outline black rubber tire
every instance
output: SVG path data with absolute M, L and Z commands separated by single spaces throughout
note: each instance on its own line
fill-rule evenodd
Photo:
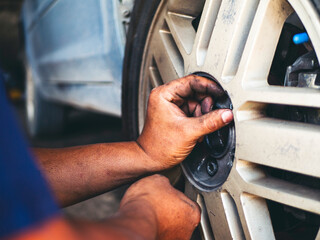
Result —
M 139 136 L 138 123 L 138 100 L 139 78 L 143 54 L 145 44 L 151 23 L 161 0 L 136 0 L 127 36 L 126 48 L 123 69 L 122 94 L 122 114 L 124 134 L 128 140 L 134 140 Z
M 53 136 L 61 134 L 63 131 L 66 119 L 66 110 L 64 106 L 53 102 L 49 101 L 42 96 L 37 86 L 34 82 L 32 78 L 32 74 L 30 73 L 30 69 L 27 65 L 26 70 L 26 77 L 31 79 L 27 79 L 26 84 L 26 99 L 25 103 L 26 109 L 26 114 L 28 131 L 31 137 L 36 137 Z M 32 86 L 33 90 L 33 98 L 32 105 L 33 103 L 34 112 L 33 117 L 29 116 L 28 105 L 27 107 L 29 95 L 27 88 Z
M 127 140 L 136 140 L 139 135 L 138 122 L 138 106 L 139 84 L 140 71 L 143 57 L 143 53 L 149 30 L 158 7 L 160 3 L 160 0 L 136 0 L 127 37 L 125 57 L 124 59 L 122 89 L 122 117 L 124 134 Z M 181 191 L 184 189 L 184 182 L 182 177 L 182 171 L 179 165 L 171 169 L 161 173 L 170 179 L 171 184 Z

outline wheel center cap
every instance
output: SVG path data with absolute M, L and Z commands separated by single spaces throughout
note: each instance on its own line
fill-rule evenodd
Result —
M 197 144 L 193 151 L 182 164 L 183 171 L 190 182 L 198 188 L 204 191 L 213 191 L 220 187 L 226 180 L 233 165 L 235 148 L 235 135 L 234 122 L 225 127 L 208 135 L 206 135 L 203 142 Z M 226 94 L 218 99 L 215 100 L 213 110 L 225 108 L 232 109 L 232 103 L 226 91 Z M 219 84 L 211 75 L 204 73 L 196 73 L 196 74 L 207 78 Z

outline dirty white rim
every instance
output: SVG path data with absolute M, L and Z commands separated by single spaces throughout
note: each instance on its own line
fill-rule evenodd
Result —
M 150 29 L 144 53 L 140 77 L 139 96 L 139 130 L 143 127 L 148 96 L 152 88 L 188 74 L 201 71 L 208 73 L 215 77 L 229 94 L 234 106 L 236 137 L 236 148 L 234 165 L 227 180 L 218 191 L 202 192 L 187 182 L 186 191 L 187 195 L 197 201 L 204 209 L 201 223 L 204 239 L 251 239 L 275 239 L 267 205 L 266 199 L 314 213 L 320 214 L 320 191 L 310 189 L 304 186 L 266 175 L 260 166 L 266 166 L 314 177 L 320 177 L 320 169 L 319 164 L 320 148 L 316 147 L 320 140 L 320 126 L 295 122 L 282 121 L 265 117 L 263 110 L 267 104 L 280 104 L 320 108 L 320 90 L 305 88 L 292 88 L 268 85 L 267 79 L 281 31 L 285 20 L 293 11 L 297 13 L 307 30 L 318 56 L 320 52 L 320 24 L 318 15 L 310 2 L 305 0 L 260 0 L 229 0 L 208 0 L 204 1 L 185 0 L 162 1 Z M 192 25 L 192 21 L 202 10 L 202 14 L 197 33 Z

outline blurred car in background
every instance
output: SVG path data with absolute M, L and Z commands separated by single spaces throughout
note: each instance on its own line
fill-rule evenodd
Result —
M 171 180 L 180 178 L 181 168 L 185 179 L 184 191 L 192 199 L 198 202 L 202 209 L 201 223 L 193 239 L 311 239 L 320 238 L 320 171 L 319 164 L 320 148 L 316 146 L 320 140 L 320 73 L 319 63 L 320 49 L 320 0 L 134 0 L 26 0 L 23 9 L 23 20 L 25 35 L 27 86 L 26 105 L 30 132 L 34 135 L 57 133 L 61 131 L 65 120 L 65 106 L 69 105 L 122 117 L 125 129 L 129 139 L 136 139 L 143 128 L 148 97 L 152 88 L 189 74 L 197 74 L 218 82 L 226 92 L 223 100 L 216 103 L 215 108 L 226 107 L 232 108 L 235 116 L 234 124 L 206 137 L 176 171 L 171 172 Z M 302 40 L 297 34 L 308 36 Z M 298 37 L 298 41 L 293 41 L 294 36 Z
M 121 117 L 121 93 L 122 65 L 124 53 L 125 37 L 134 0 L 83 1 L 65 0 L 27 0 L 24 4 L 22 14 L 25 36 L 26 72 L 27 78 L 26 85 L 27 93 L 26 98 L 27 114 L 29 130 L 32 136 L 40 135 L 57 134 L 62 131 L 65 120 L 65 104 L 101 112 Z

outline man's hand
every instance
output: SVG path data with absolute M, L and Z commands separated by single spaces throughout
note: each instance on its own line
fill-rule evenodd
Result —
M 121 202 L 119 211 L 112 217 L 103 221 L 95 222 L 74 219 L 70 222 L 66 221 L 60 216 L 56 216 L 40 224 L 36 224 L 31 228 L 26 231 L 22 231 L 17 234 L 12 236 L 11 240 L 42 239 L 59 239 L 82 240 L 88 239 L 97 240 L 103 240 L 107 239 L 122 240 L 142 239 L 149 240 L 189 240 L 200 219 L 200 211 L 199 206 L 171 186 L 167 178 L 159 175 L 154 175 L 143 179 L 133 184 L 126 192 Z
M 183 161 L 192 150 L 196 143 L 202 137 L 228 124 L 233 118 L 230 110 L 224 110 L 210 111 L 215 100 L 224 94 L 223 90 L 212 81 L 202 77 L 192 75 L 171 82 L 155 89 L 151 92 L 145 125 L 142 133 L 136 142 L 107 143 L 59 149 L 36 149 L 35 154 L 54 192 L 56 197 L 63 206 L 69 205 L 99 194 L 131 181 L 142 175 L 146 175 L 169 168 Z
M 160 169 L 165 169 L 173 166 L 183 161 L 192 150 L 201 137 L 217 130 L 231 122 L 233 118 L 231 110 L 223 109 L 211 111 L 215 99 L 220 97 L 225 93 L 217 84 L 210 80 L 196 75 L 190 75 L 161 86 L 153 90 L 150 95 L 148 105 L 147 115 L 143 131 L 137 142 L 150 158 L 160 165 Z
M 198 205 L 189 199 L 183 194 L 171 186 L 167 178 L 159 175 L 154 175 L 143 179 L 135 183 L 128 189 L 121 202 L 119 212 L 130 218 L 130 214 L 135 215 L 145 212 L 148 219 L 155 222 L 150 226 L 156 226 L 156 239 L 163 240 L 177 240 L 190 239 L 192 233 L 200 220 L 200 209 Z M 148 229 L 139 229 L 143 233 L 148 232 Z M 154 217 L 151 217 L 150 210 L 154 212 Z

